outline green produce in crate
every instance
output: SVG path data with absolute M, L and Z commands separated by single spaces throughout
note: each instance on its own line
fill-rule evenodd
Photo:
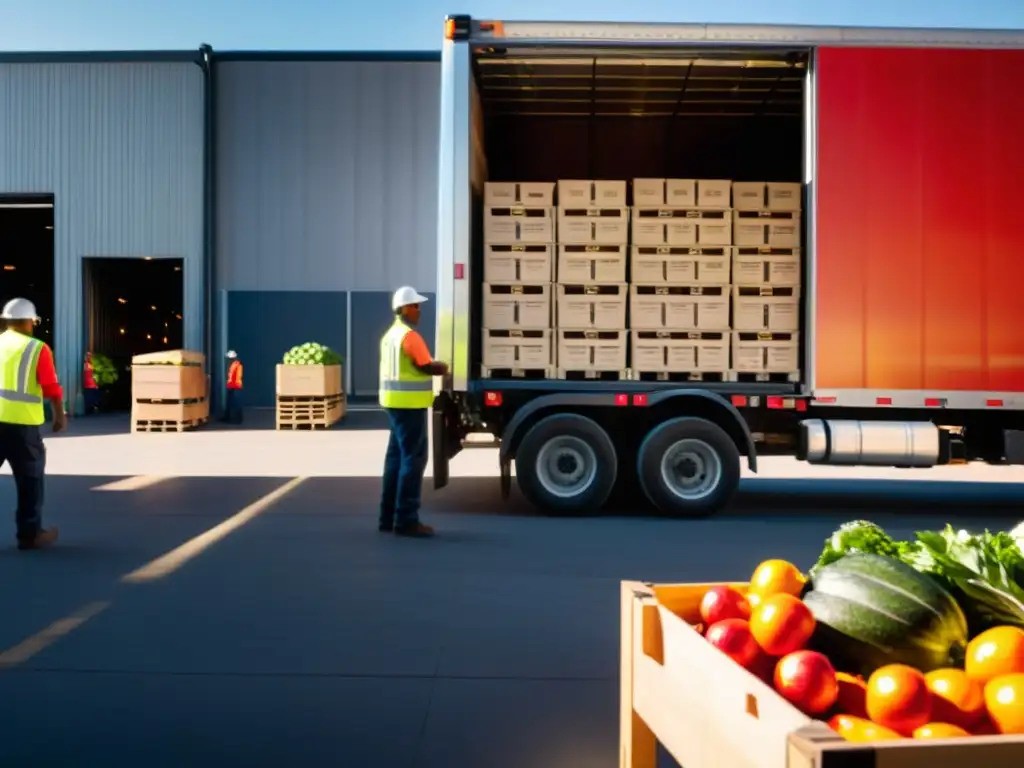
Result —
M 985 531 L 980 534 L 959 531 L 948 525 L 941 531 L 917 531 L 915 541 L 896 541 L 876 524 L 866 521 L 853 521 L 843 525 L 826 541 L 824 549 L 812 573 L 853 553 L 869 553 L 895 558 L 934 579 L 958 600 L 968 619 L 972 635 L 994 626 L 1009 625 L 1024 628 L 1024 555 L 1018 542 L 1011 533 Z
M 90 358 L 94 379 L 98 387 L 102 388 L 111 386 L 119 380 L 119 372 L 109 357 L 101 353 L 93 352 Z
M 956 600 L 933 579 L 890 557 L 860 553 L 852 554 L 816 570 L 803 600 L 818 622 L 812 646 L 835 660 L 841 669 L 869 676 L 874 670 L 888 664 L 903 663 L 925 672 L 951 666 L 962 666 L 968 638 L 967 620 Z
M 284 354 L 282 362 L 286 365 L 341 365 L 342 361 L 341 356 L 329 347 L 315 342 L 309 342 L 294 347 Z

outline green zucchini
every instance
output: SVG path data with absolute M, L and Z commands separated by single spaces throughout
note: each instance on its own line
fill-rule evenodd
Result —
M 818 623 L 811 646 L 828 656 L 839 669 L 867 676 L 881 666 L 894 663 L 906 664 L 925 672 L 944 667 L 962 667 L 968 636 L 967 620 L 955 599 L 935 580 L 894 559 L 871 554 L 849 555 L 817 570 L 803 599 Z

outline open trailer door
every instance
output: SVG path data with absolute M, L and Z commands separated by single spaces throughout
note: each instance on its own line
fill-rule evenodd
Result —
M 1024 76 L 1024 51 L 920 48 L 824 48 L 818 50 L 814 69 L 817 109 L 815 195 L 813 335 L 810 385 L 817 400 L 824 405 L 1024 409 L 1024 330 L 1021 311 L 1024 271 L 1024 102 L 1019 95 Z

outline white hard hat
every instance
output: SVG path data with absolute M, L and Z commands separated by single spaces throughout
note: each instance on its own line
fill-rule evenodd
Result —
M 395 291 L 392 301 L 392 310 L 395 311 L 402 307 L 410 305 L 419 304 L 428 301 L 427 297 L 422 296 L 413 288 L 409 286 L 404 286 Z
M 28 320 L 37 321 L 40 319 L 32 302 L 23 298 L 16 298 L 9 301 L 4 305 L 0 318 L 7 320 Z
M 226 353 L 226 357 L 232 359 L 237 358 L 237 354 L 234 350 L 230 350 Z

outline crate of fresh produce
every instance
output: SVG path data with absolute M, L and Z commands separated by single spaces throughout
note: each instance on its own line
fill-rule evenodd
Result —
M 286 352 L 276 370 L 276 392 L 278 396 L 298 396 L 331 397 L 343 394 L 342 375 L 342 360 L 340 355 L 328 346 L 314 342 L 308 342 L 292 348 Z
M 972 534 L 951 529 L 918 533 L 913 541 L 896 541 L 871 522 L 847 522 L 829 538 L 820 557 L 806 573 L 791 563 L 771 559 L 757 566 L 749 580 L 741 583 L 656 585 L 628 581 L 622 584 L 620 765 L 624 768 L 655 768 L 658 742 L 685 768 L 1007 768 L 1024 766 L 1024 555 L 1012 535 L 1005 533 Z
M 132 357 L 132 366 L 146 366 L 150 365 L 163 366 L 190 366 L 195 365 L 202 366 L 205 362 L 205 357 L 202 352 L 187 350 L 166 350 L 156 352 L 136 355 Z

